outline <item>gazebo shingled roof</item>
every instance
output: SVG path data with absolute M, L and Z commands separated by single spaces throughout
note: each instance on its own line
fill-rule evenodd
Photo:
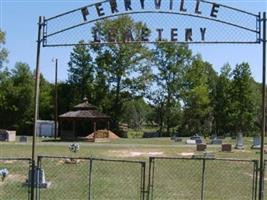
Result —
M 63 114 L 58 117 L 61 119 L 109 119 L 111 118 L 107 115 L 97 110 L 97 107 L 89 103 L 88 102 L 87 98 L 85 98 L 83 103 L 76 105 L 73 110 Z
M 59 116 L 60 119 L 66 118 L 71 119 L 75 119 L 73 118 L 80 119 L 110 119 L 110 117 L 96 110 L 79 110 L 75 111 L 70 111 Z

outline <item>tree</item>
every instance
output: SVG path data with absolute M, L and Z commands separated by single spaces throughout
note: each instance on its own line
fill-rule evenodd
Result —
M 155 74 L 155 78 L 156 84 L 163 98 L 161 101 L 161 112 L 159 113 L 162 118 L 160 124 L 163 125 L 163 121 L 165 122 L 167 130 L 167 135 L 170 135 L 170 128 L 179 125 L 179 113 L 181 113 L 181 108 L 180 104 L 181 98 L 181 91 L 183 83 L 184 73 L 187 66 L 191 64 L 192 58 L 192 53 L 187 45 L 183 45 L 171 43 L 157 43 L 156 48 L 153 52 L 154 54 L 153 61 L 155 65 L 157 73 Z M 164 129 L 161 126 L 160 130 Z
M 218 80 L 216 85 L 215 96 L 214 111 L 214 115 L 215 131 L 217 135 L 224 135 L 225 133 L 229 133 L 231 130 L 231 120 L 230 116 L 231 104 L 231 75 L 232 77 L 231 71 L 231 67 L 228 63 L 221 68 L 221 72 L 218 78 Z
M 109 114 L 112 116 L 113 126 L 118 125 L 120 118 L 123 103 L 130 100 L 135 96 L 142 96 L 147 87 L 151 77 L 149 60 L 150 56 L 150 52 L 144 44 L 138 43 L 129 43 L 127 44 L 119 44 L 97 45 L 92 46 L 96 54 L 96 60 L 97 68 L 100 68 L 103 76 L 102 84 L 109 87 L 109 98 L 112 103 Z M 97 23 L 93 30 L 98 30 L 99 34 L 103 41 L 109 41 L 111 33 L 114 41 L 124 41 L 127 43 L 125 33 L 129 33 L 129 30 L 138 37 L 138 35 L 145 26 L 145 25 L 139 22 L 134 22 L 134 20 L 128 16 L 123 16 L 113 20 L 105 20 L 99 23 Z
M 0 128 L 8 128 L 12 125 L 13 121 L 13 112 L 14 108 L 11 104 L 10 106 L 10 99 L 11 101 L 13 96 L 12 96 L 14 92 L 13 85 L 11 79 L 11 75 L 10 71 L 6 68 L 2 71 L 0 71 L 0 120 Z
M 141 130 L 142 126 L 146 123 L 148 122 L 148 116 L 151 112 L 151 107 L 141 98 L 137 99 L 134 99 L 124 104 L 123 108 L 123 112 L 122 121 L 128 124 L 130 128 L 136 129 L 137 130 Z
M 68 64 L 69 69 L 68 70 L 69 75 L 68 79 L 68 83 L 71 85 L 73 90 L 71 92 L 73 97 L 71 102 L 76 103 L 80 102 L 84 97 L 88 97 L 91 101 L 91 96 L 93 91 L 94 71 L 94 66 L 92 62 L 92 58 L 90 54 L 88 46 L 84 45 L 84 41 L 80 41 L 79 44 L 74 46 L 73 51 L 70 56 L 70 60 Z
M 5 34 L 7 34 L 0 29 L 0 70 L 3 66 L 3 64 L 6 60 L 7 61 L 8 52 L 6 48 L 3 48 L 2 44 L 3 45 L 4 45 L 6 41 L 5 38 Z
M 54 119 L 54 92 L 53 85 L 46 80 L 45 79 L 41 73 L 40 80 L 40 94 L 39 113 L 39 117 L 40 119 L 49 120 Z
M 231 101 L 232 108 L 230 113 L 231 117 L 232 124 L 232 128 L 235 133 L 245 133 L 249 131 L 253 131 L 255 129 L 256 113 L 256 101 L 253 95 L 253 87 L 252 83 L 253 79 L 251 75 L 250 67 L 248 63 L 242 63 L 237 65 L 236 64 L 236 68 L 233 71 L 233 78 L 231 96 L 232 96 Z
M 200 56 L 197 56 L 190 67 L 188 69 L 185 76 L 184 83 L 183 100 L 184 106 L 183 125 L 181 131 L 185 131 L 186 134 L 190 135 L 198 133 L 205 135 L 210 134 L 212 130 L 213 112 L 211 93 L 212 95 L 213 93 L 211 86 L 212 84 L 209 82 L 212 81 L 211 77 L 215 78 L 215 74 L 216 74 L 212 68 L 211 64 L 202 60 Z
M 12 80 L 15 93 L 14 92 L 13 102 L 13 106 L 16 107 L 14 114 L 14 121 L 18 127 L 20 129 L 17 131 L 22 131 L 23 129 L 28 127 L 31 123 L 32 125 L 33 117 L 32 119 L 33 113 L 33 107 L 34 87 L 34 83 L 33 74 L 30 70 L 30 68 L 28 64 L 19 62 L 17 63 L 16 63 L 14 68 L 12 71 Z

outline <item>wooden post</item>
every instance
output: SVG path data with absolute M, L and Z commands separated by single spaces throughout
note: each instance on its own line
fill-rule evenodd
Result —
M 94 132 L 98 131 L 95 129 L 97 129 L 95 120 L 93 123 L 94 128 Z
M 74 119 L 73 124 L 73 135 L 76 140 L 77 136 L 75 132 L 75 128 L 76 124 Z

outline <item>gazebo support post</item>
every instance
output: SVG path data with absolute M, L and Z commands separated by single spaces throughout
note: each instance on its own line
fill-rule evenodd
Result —
M 77 137 L 75 129 L 76 129 L 75 126 L 76 128 L 76 124 L 74 119 L 72 125 L 73 123 L 73 135 L 75 140 Z
M 97 131 L 96 122 L 95 120 L 93 123 L 94 132 L 96 132 Z

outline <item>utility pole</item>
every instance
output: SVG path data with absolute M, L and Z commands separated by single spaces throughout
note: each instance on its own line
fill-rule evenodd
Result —
M 58 123 L 58 98 L 57 83 L 58 66 L 58 60 L 57 57 L 54 61 L 54 59 L 51 61 L 55 62 L 55 84 L 54 91 L 55 89 L 54 93 L 55 91 L 54 96 L 54 127 L 55 125 L 54 130 L 54 138 L 56 141 L 57 137 L 57 133 L 58 133 L 57 129 L 58 125 L 57 127 Z

